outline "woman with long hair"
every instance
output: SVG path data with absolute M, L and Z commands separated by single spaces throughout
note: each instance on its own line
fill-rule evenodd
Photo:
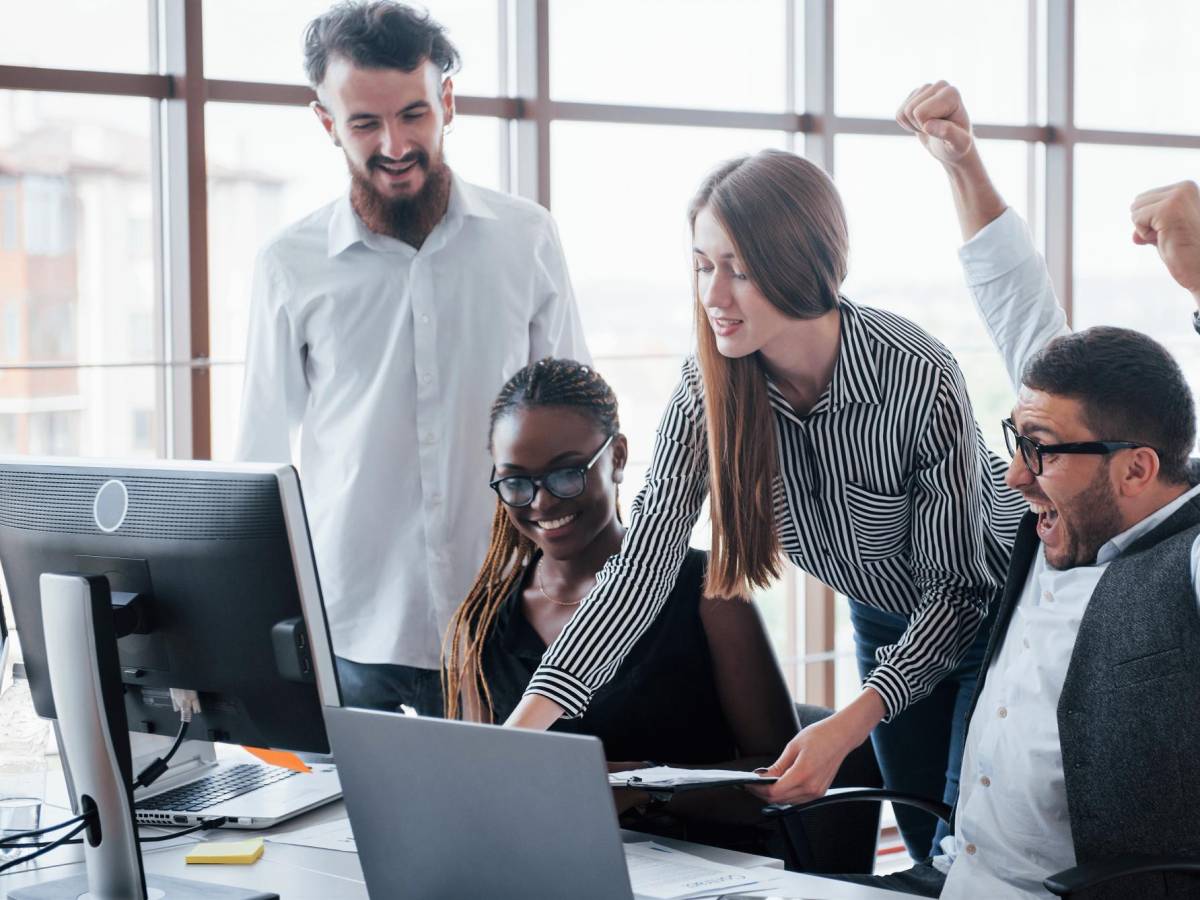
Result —
M 620 547 L 624 531 L 618 515 L 617 495 L 628 453 L 612 389 L 592 367 L 568 360 L 546 359 L 522 369 L 507 382 L 492 405 L 489 438 L 495 466 L 490 484 L 498 496 L 489 551 L 469 594 L 452 618 L 444 644 L 444 697 L 447 716 L 485 722 L 502 721 L 516 707 L 545 650 L 575 614 L 602 566 Z M 651 760 L 678 765 L 750 769 L 769 763 L 796 728 L 795 712 L 757 610 L 752 604 L 714 600 L 703 595 L 706 553 L 687 550 L 656 620 L 629 648 L 611 680 L 598 691 L 584 716 L 556 723 L 555 730 L 599 736 L 613 769 L 641 767 Z M 761 804 L 739 791 L 725 791 L 719 799 L 680 796 L 666 811 L 719 830 L 718 841 L 728 844 L 734 839 L 717 824 L 759 823 Z M 632 806 L 640 797 L 630 792 L 620 799 Z M 754 829 L 731 833 L 754 841 Z M 690 834 L 713 840 L 711 831 Z
M 697 354 L 684 364 L 683 375 L 659 427 L 653 461 L 619 553 L 608 562 L 582 607 L 548 651 L 508 724 L 533 728 L 582 713 L 629 647 L 654 620 L 686 553 L 688 538 L 708 496 L 713 544 L 705 587 L 709 597 L 744 597 L 779 576 L 785 558 L 849 597 L 863 690 L 835 715 L 796 734 L 769 770 L 781 780 L 761 794 L 774 802 L 798 802 L 824 794 L 847 751 L 871 735 L 888 787 L 955 798 L 967 707 L 988 634 L 982 623 L 1003 577 L 1023 504 L 1003 483 L 1004 464 L 987 450 L 974 419 L 961 372 L 948 350 L 914 324 L 894 314 L 853 303 L 839 293 L 847 271 L 848 235 L 843 205 L 833 183 L 820 168 L 791 153 L 769 150 L 723 163 L 704 180 L 688 209 L 693 245 Z M 900 812 L 901 828 L 914 858 L 930 855 L 934 826 Z

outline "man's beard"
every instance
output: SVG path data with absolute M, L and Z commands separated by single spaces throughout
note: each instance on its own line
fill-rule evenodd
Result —
M 1116 500 L 1116 495 L 1109 477 L 1109 459 L 1100 467 L 1091 483 L 1071 501 L 1069 511 L 1057 505 L 1060 518 L 1060 527 L 1066 526 L 1066 539 L 1061 557 L 1052 560 L 1047 554 L 1047 561 L 1052 568 L 1063 570 L 1094 563 L 1099 550 L 1104 544 L 1123 530 L 1121 517 Z
M 362 171 L 346 158 L 351 177 L 351 201 L 356 212 L 371 231 L 398 239 L 419 249 L 432 230 L 445 214 L 451 183 L 450 171 L 441 153 L 432 162 L 425 150 L 414 151 L 417 166 L 425 172 L 425 180 L 420 190 L 411 196 L 389 197 L 379 192 L 371 181 L 371 176 L 381 162 L 397 162 L 377 154 L 369 158 L 366 164 L 366 171 Z

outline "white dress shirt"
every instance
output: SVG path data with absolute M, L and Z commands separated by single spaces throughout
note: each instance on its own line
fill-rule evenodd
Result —
M 496 499 L 487 483 L 492 464 L 487 450 L 490 406 L 503 383 L 527 363 L 548 356 L 589 360 L 556 228 L 546 210 L 528 201 L 468 184 L 454 177 L 446 214 L 419 249 L 369 230 L 354 212 L 348 194 L 292 225 L 267 244 L 258 259 L 252 300 L 238 456 L 245 460 L 290 461 L 297 441 L 307 512 L 336 654 L 363 663 L 389 663 L 436 669 L 448 619 L 463 600 L 485 555 Z
M 935 866 L 949 871 L 942 898 L 1052 897 L 1042 886 L 1043 878 L 1075 865 L 1059 743 L 1057 708 L 1081 620 L 1095 588 L 1108 565 L 1136 540 L 1156 527 L 1200 491 L 1197 486 L 1100 547 L 1095 564 L 1059 571 L 1048 566 L 1040 545 L 1001 648 L 990 668 L 967 734 L 956 817 L 956 833 L 944 839 Z M 1010 209 L 963 246 L 961 256 L 973 296 L 1016 384 L 1025 361 L 1053 337 L 1068 331 L 1045 267 L 1019 217 Z M 1200 608 L 1200 537 L 1191 551 L 1192 580 Z

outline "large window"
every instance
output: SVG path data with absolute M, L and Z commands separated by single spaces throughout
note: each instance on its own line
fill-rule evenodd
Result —
M 807 152 L 833 172 L 848 208 L 853 246 L 847 295 L 910 316 L 948 344 L 962 364 L 984 435 L 999 447 L 997 420 L 1012 401 L 1002 367 L 972 308 L 956 262 L 958 234 L 945 179 L 890 117 L 912 86 L 944 77 L 961 86 L 997 184 L 1042 241 L 1059 292 L 1078 326 L 1109 322 L 1141 328 L 1176 348 L 1195 387 L 1200 386 L 1186 299 L 1149 250 L 1129 241 L 1128 203 L 1139 190 L 1200 175 L 1199 67 L 1190 40 L 1200 23 L 1192 0 L 1161 0 L 1136 11 L 1117 0 L 997 0 L 991 3 L 872 0 L 428 0 L 462 52 L 457 121 L 447 140 L 448 159 L 464 178 L 545 203 L 558 220 L 593 354 L 618 393 L 633 455 L 628 504 L 649 460 L 655 423 L 693 341 L 685 208 L 701 175 L 721 158 L 771 145 Z M 13 4 L 0 31 L 0 452 L 230 457 L 235 443 L 251 273 L 258 247 L 276 230 L 339 195 L 346 185 L 345 164 L 308 109 L 301 54 L 304 25 L 328 0 L 114 0 L 101 4 L 76 0 L 65 5 Z M 844 602 L 802 573 L 792 572 L 759 599 L 796 695 L 829 704 L 857 689 Z

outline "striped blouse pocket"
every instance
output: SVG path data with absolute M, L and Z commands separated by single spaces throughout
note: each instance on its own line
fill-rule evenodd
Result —
M 880 494 L 847 482 L 844 494 L 858 558 L 864 562 L 880 561 L 899 554 L 908 547 L 910 538 L 911 514 L 911 498 L 907 493 L 899 495 Z

